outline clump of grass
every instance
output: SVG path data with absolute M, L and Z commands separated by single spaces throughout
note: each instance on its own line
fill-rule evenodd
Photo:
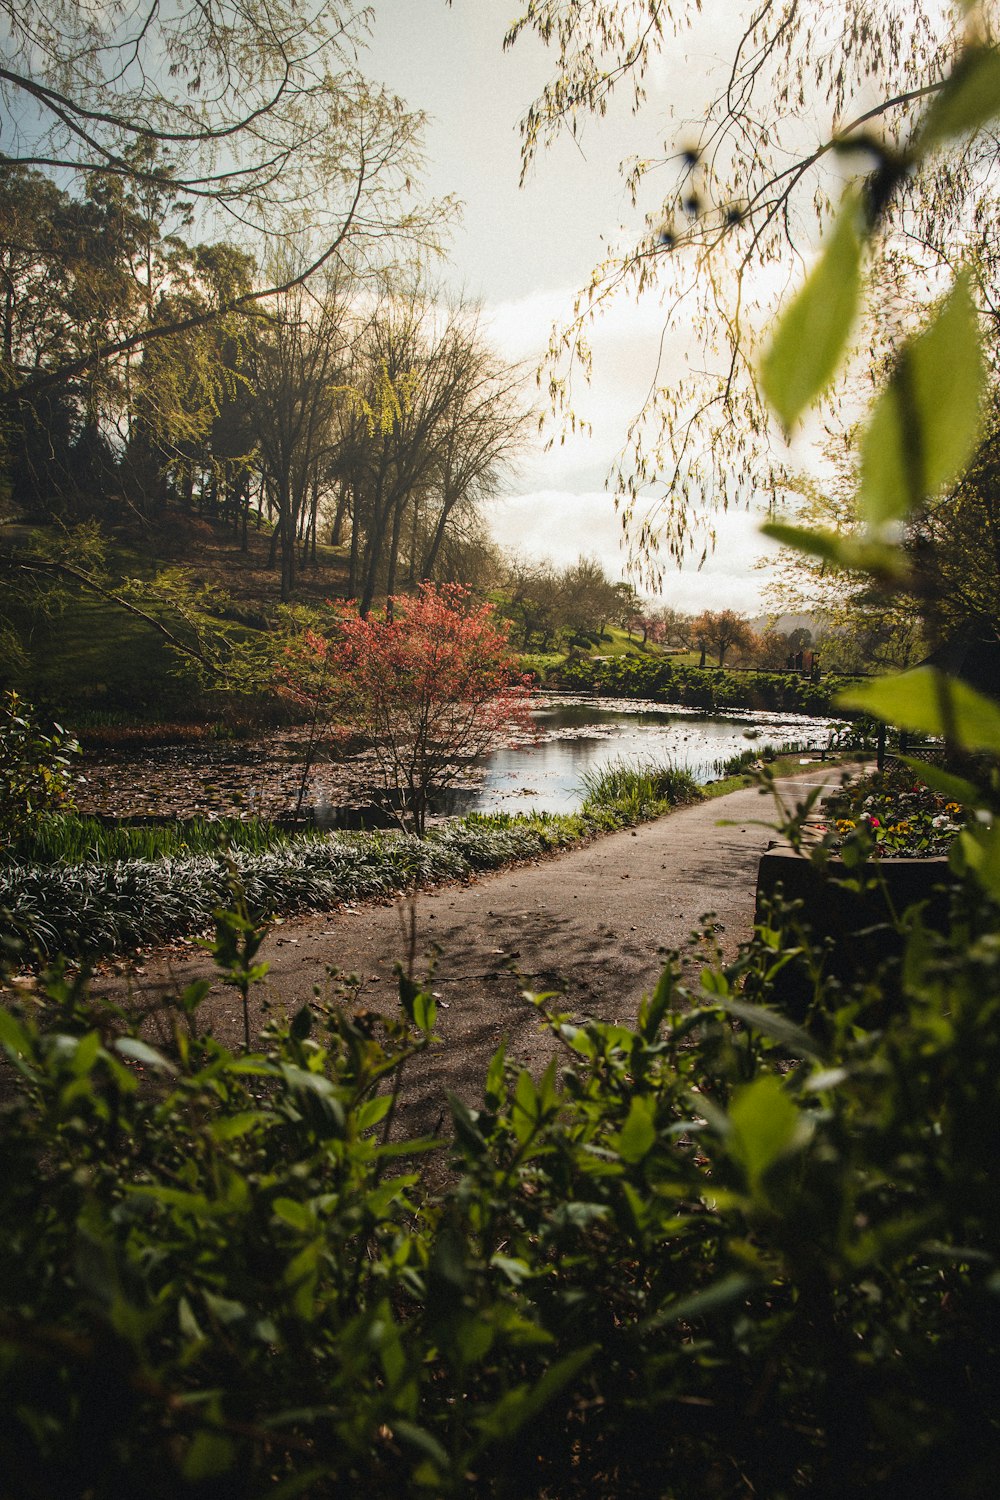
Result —
M 766 758 L 766 754 L 758 748 L 752 747 L 713 762 L 712 768 L 713 774 L 716 778 L 727 778 L 740 776 L 746 774 L 762 760 Z
M 152 824 L 111 823 L 93 817 L 71 814 L 42 818 L 22 836 L 14 855 L 20 863 L 42 865 L 162 859 L 188 855 L 219 855 L 234 851 L 261 853 L 287 845 L 293 838 L 318 838 L 323 836 L 315 830 L 293 833 L 267 821 L 255 818 L 195 818 Z
M 703 794 L 690 772 L 668 763 L 647 762 L 637 764 L 618 759 L 601 768 L 587 773 L 582 778 L 584 795 L 583 813 L 613 813 L 626 823 L 640 821 L 657 816 L 673 807 L 700 799 Z

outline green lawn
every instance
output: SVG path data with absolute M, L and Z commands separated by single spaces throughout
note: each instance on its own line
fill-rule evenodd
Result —
M 581 648 L 561 649 L 544 652 L 537 651 L 522 653 L 520 659 L 525 670 L 534 670 L 543 679 L 548 672 L 563 665 L 571 657 L 605 658 L 631 656 L 643 658 L 663 656 L 660 648 L 653 646 L 641 647 L 638 635 L 630 637 L 623 628 L 608 625 L 600 642 L 586 650 Z M 670 658 L 686 663 L 691 659 L 697 665 L 698 653 Z
M 11 609 L 10 616 L 21 629 L 26 661 L 3 672 L 4 682 L 38 705 L 59 713 L 112 711 L 138 715 L 174 715 L 189 705 L 196 686 L 193 675 L 156 629 L 112 604 L 93 597 L 73 597 L 55 614 Z

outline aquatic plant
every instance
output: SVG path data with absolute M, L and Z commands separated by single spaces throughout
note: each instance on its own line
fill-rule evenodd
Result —
M 604 766 L 584 773 L 582 780 L 584 794 L 583 809 L 584 813 L 613 810 L 625 821 L 638 821 L 655 816 L 679 804 L 698 800 L 702 794 L 697 783 L 688 771 L 669 763 L 665 764 L 648 761 L 637 764 L 618 759 Z

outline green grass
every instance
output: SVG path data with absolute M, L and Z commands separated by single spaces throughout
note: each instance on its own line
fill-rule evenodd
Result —
M 25 645 L 26 664 L 2 675 L 27 698 L 60 714 L 79 709 L 143 713 L 153 711 L 174 715 L 191 699 L 194 676 L 180 665 L 178 656 L 152 627 L 114 605 L 92 596 L 70 597 L 56 614 L 31 612 L 13 606 L 8 612 Z
M 209 819 L 200 817 L 157 824 L 132 825 L 75 815 L 42 818 L 22 839 L 15 856 L 20 863 L 43 865 L 165 859 L 188 855 L 221 855 L 233 850 L 259 854 L 291 844 L 296 839 L 317 839 L 323 836 L 318 829 L 295 833 L 264 820 L 232 818 Z
M 533 671 L 543 680 L 549 672 L 562 666 L 570 659 L 637 657 L 641 658 L 658 657 L 662 654 L 658 647 L 648 645 L 643 649 L 637 636 L 630 638 L 625 630 L 616 626 L 607 626 L 602 639 L 586 648 L 578 646 L 571 649 L 558 648 L 546 652 L 536 651 L 521 653 L 519 660 L 523 670 Z M 687 661 L 686 657 L 676 659 Z
M 204 719 L 219 711 L 217 703 L 203 692 L 193 663 L 175 650 L 153 625 L 88 591 L 67 586 L 43 604 L 19 599 L 0 599 L 0 615 L 20 639 L 23 662 L 0 662 L 0 687 L 15 687 L 26 699 L 62 721 L 113 713 L 134 720 Z M 189 567 L 228 595 L 232 606 L 219 617 L 194 613 L 195 623 L 224 632 L 232 639 L 255 637 L 279 602 L 278 574 L 266 569 L 267 536 L 251 531 L 249 554 L 241 554 L 232 533 L 217 527 L 205 552 L 196 542 L 178 552 L 168 535 L 152 534 L 148 547 L 117 545 L 108 548 L 107 566 L 114 579 L 152 579 L 163 567 Z M 320 567 L 302 570 L 302 598 L 335 595 L 343 564 L 335 549 L 320 547 Z M 189 626 L 173 612 L 163 620 L 183 641 L 189 637 Z
M 751 769 L 737 770 L 705 785 L 702 789 L 703 795 L 710 800 L 726 795 L 731 792 L 743 789 L 755 783 L 759 778 Z M 801 757 L 811 752 L 805 750 L 797 750 L 791 753 L 779 754 L 766 762 L 766 769 L 773 777 L 785 777 L 801 771 Z M 827 754 L 826 763 L 831 764 L 846 760 L 856 761 L 865 758 L 856 751 L 852 750 L 841 753 Z M 759 752 L 750 752 L 754 760 L 762 758 Z
M 641 645 L 639 636 L 633 634 L 631 638 L 625 630 L 616 626 L 608 626 L 604 632 L 605 638 L 592 648 L 592 654 L 598 656 L 611 657 L 637 655 L 658 654 L 658 648 L 648 646 L 644 649 Z
M 83 959 L 123 952 L 209 931 L 215 910 L 232 904 L 235 882 L 254 920 L 332 908 L 348 900 L 375 899 L 539 857 L 603 833 L 651 819 L 701 794 L 689 775 L 672 767 L 612 767 L 588 784 L 586 805 L 575 814 L 472 815 L 431 830 L 424 839 L 396 832 L 272 835 L 266 825 L 248 825 L 247 844 L 236 843 L 234 823 L 202 821 L 196 837 L 204 842 L 203 852 L 191 852 L 192 833 L 175 827 L 120 830 L 126 848 L 133 837 L 151 851 L 160 843 L 163 852 L 142 857 L 110 857 L 113 840 L 97 849 L 98 835 L 80 818 L 63 836 L 51 833 L 49 851 L 91 848 L 92 857 L 53 863 L 10 862 L 0 868 L 0 906 L 5 928 L 18 937 L 26 962 L 62 953 Z
M 640 821 L 657 816 L 675 806 L 701 799 L 702 791 L 688 771 L 669 765 L 648 762 L 636 765 L 617 760 L 598 770 L 585 773 L 582 779 L 585 795 L 582 809 L 585 814 L 613 810 L 626 821 Z

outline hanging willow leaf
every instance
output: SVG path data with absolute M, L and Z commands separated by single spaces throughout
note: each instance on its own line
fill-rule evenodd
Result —
M 855 321 L 860 293 L 861 241 L 858 229 L 858 205 L 856 196 L 849 196 L 815 267 L 782 319 L 761 364 L 761 381 L 764 393 L 787 431 L 831 381 L 839 365 Z
M 879 399 L 861 441 L 861 477 L 860 508 L 863 517 L 872 528 L 901 518 L 956 478 L 972 451 L 978 432 L 982 369 L 977 312 L 971 294 L 968 273 L 961 272 L 945 302 L 926 329 L 904 345 L 891 380 Z

